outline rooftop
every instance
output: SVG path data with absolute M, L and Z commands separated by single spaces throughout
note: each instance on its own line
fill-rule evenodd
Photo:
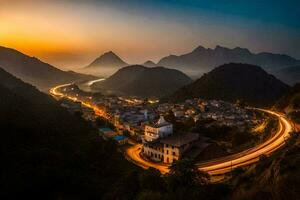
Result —
M 159 121 L 158 119 L 157 123 L 154 124 L 153 127 L 158 128 L 165 126 L 171 125 L 171 123 L 167 122 L 162 115 L 161 117 L 160 115 Z
M 119 141 L 121 141 L 127 139 L 127 137 L 123 136 L 122 136 L 118 135 L 120 136 L 116 136 L 115 135 L 114 140 Z
M 160 141 L 161 143 L 170 145 L 174 146 L 179 147 L 183 145 L 187 144 L 193 141 L 195 141 L 199 139 L 199 134 L 195 133 L 179 133 L 181 134 L 177 134 L 161 139 Z
M 99 131 L 104 133 L 108 132 L 112 132 L 113 130 L 107 127 L 103 127 L 105 128 L 99 128 Z

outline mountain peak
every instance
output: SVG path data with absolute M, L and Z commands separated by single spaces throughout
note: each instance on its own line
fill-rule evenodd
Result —
M 117 55 L 112 51 L 107 51 L 109 52 L 106 52 L 93 61 L 88 67 L 118 67 L 127 65 L 127 63 L 125 62 Z
M 101 57 L 106 56 L 113 56 L 118 57 L 113 51 L 110 51 L 106 52 L 99 57 L 103 56 Z
M 218 45 L 217 44 L 214 50 L 216 51 L 217 50 L 229 50 L 229 48 Z
M 143 65 L 147 67 L 155 67 L 156 65 L 153 61 L 149 60 L 147 61 L 146 61 Z
M 250 54 L 252 53 L 248 50 L 250 49 L 238 47 L 235 47 L 233 50 L 239 53 L 246 54 Z
M 206 48 L 200 45 L 198 47 L 193 50 L 193 52 L 196 52 L 206 50 Z

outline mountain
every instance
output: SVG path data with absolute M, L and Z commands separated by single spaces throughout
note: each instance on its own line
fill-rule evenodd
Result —
M 199 46 L 191 52 L 180 56 L 172 55 L 163 58 L 159 61 L 157 65 L 165 66 L 171 68 L 175 68 L 183 71 L 190 75 L 194 74 L 200 74 L 205 73 L 220 65 L 233 62 L 236 63 L 243 63 L 257 65 L 262 67 L 268 71 L 273 71 L 284 68 L 284 67 L 293 66 L 300 62 L 300 61 L 286 55 L 268 53 L 266 52 L 255 54 L 251 52 L 247 49 L 238 47 L 232 49 L 220 46 L 216 46 L 215 49 L 206 48 Z
M 91 63 L 79 71 L 91 74 L 96 74 L 99 76 L 103 77 L 107 77 L 111 75 L 121 68 L 128 65 L 126 62 L 125 62 L 118 56 L 113 52 L 111 51 L 105 53 L 96 59 Z
M 216 68 L 208 73 L 203 75 L 201 78 L 190 84 L 183 87 L 167 98 L 170 100 L 181 101 L 190 98 L 200 97 L 206 99 L 216 99 L 234 102 L 237 100 L 243 100 L 250 105 L 261 106 L 267 106 L 271 105 L 285 93 L 289 88 L 289 86 L 283 83 L 272 75 L 269 74 L 261 68 L 257 66 L 246 64 L 231 63 L 229 64 L 225 64 Z
M 95 79 L 95 76 L 86 75 L 73 72 L 69 72 L 63 71 L 43 62 L 36 58 L 28 56 L 16 50 L 8 48 L 2 47 L 0 45 L 0 67 L 4 69 L 8 72 L 16 76 L 26 82 L 32 84 L 42 90 L 46 90 L 55 85 L 76 81 L 81 81 Z
M 153 61 L 149 60 L 147 61 L 143 64 L 143 66 L 150 67 L 155 67 L 156 65 Z
M 188 76 L 181 72 L 177 70 L 164 68 L 165 67 L 157 67 L 149 68 L 144 66 L 138 65 L 134 65 L 132 66 L 128 66 L 121 69 L 104 81 L 96 83 L 92 86 L 95 89 L 99 89 L 113 91 L 113 93 L 145 97 L 150 97 L 154 96 L 157 97 L 161 97 L 170 94 L 179 88 L 191 82 L 191 80 Z
M 129 65 L 125 62 L 118 56 L 113 52 L 111 51 L 105 53 L 96 59 L 90 64 L 85 68 L 100 68 L 107 67 L 118 68 L 123 67 L 127 65 Z
M 277 71 L 273 73 L 279 78 L 279 79 L 291 85 L 295 84 L 299 82 L 300 82 L 300 65 L 296 66 L 294 66 L 285 68 Z
M 23 82 L 0 68 L 0 113 L 1 135 L 0 145 L 1 147 L 1 178 L 0 199 L 61 199 L 102 199 L 108 195 L 123 196 L 123 192 L 116 191 L 116 188 L 122 191 L 131 190 L 132 186 L 121 186 L 122 181 L 128 182 L 127 175 L 137 168 L 123 158 L 123 155 L 117 152 L 117 148 L 113 143 L 107 142 L 98 137 L 98 131 L 85 121 L 79 115 L 72 115 L 58 104 L 53 98 L 39 91 L 34 87 Z M 105 198 L 107 199 L 117 199 L 116 198 Z M 134 199 L 129 197 L 125 199 Z

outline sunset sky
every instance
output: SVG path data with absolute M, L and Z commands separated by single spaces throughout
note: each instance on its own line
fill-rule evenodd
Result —
M 231 0 L 199 1 L 193 0 L 167 0 L 163 1 L 155 0 L 146 1 L 142 0 L 123 1 L 117 0 L 13 0 L 0 0 L 0 45 L 17 49 L 29 55 L 37 57 L 58 67 L 64 68 L 81 67 L 86 65 L 104 52 L 112 50 L 123 58 L 128 63 L 141 63 L 149 59 L 155 61 L 170 54 L 180 54 L 188 52 L 200 45 L 213 48 L 217 45 L 232 47 L 238 46 L 248 48 L 254 52 L 266 51 L 287 54 L 300 59 L 300 16 L 299 11 L 300 5 L 299 0 L 253 0 L 249 1 Z

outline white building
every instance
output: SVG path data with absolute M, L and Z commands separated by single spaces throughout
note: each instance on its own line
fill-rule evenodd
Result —
M 145 141 L 149 142 L 153 141 L 157 139 L 166 137 L 172 134 L 173 134 L 173 125 L 165 120 L 163 116 L 161 116 L 157 123 L 153 125 L 146 125 L 145 128 L 145 135 L 144 137 Z
M 173 135 L 173 125 L 167 121 L 161 116 L 157 123 L 153 125 L 145 125 L 145 134 L 143 143 L 142 154 L 146 157 L 152 160 L 157 162 L 172 163 L 177 160 L 181 158 L 183 154 L 190 149 L 196 142 L 199 138 L 199 135 L 194 133 L 187 133 L 177 134 Z
M 199 138 L 199 134 L 195 133 L 184 133 L 180 134 L 177 134 L 166 137 L 158 141 L 144 143 L 142 150 L 143 155 L 148 158 L 152 160 L 157 162 L 172 163 L 182 158 L 183 154 L 189 150 L 195 145 Z

